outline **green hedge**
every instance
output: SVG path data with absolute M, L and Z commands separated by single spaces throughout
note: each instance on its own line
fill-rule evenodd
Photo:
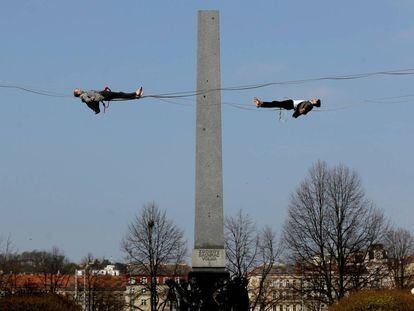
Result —
M 329 311 L 414 311 L 414 297 L 408 292 L 392 290 L 384 290 L 380 291 L 361 291 L 353 294 L 343 299 L 329 308 Z
M 39 295 L 35 296 L 8 296 L 0 298 L 0 310 L 3 311 L 81 311 L 80 307 L 76 306 L 72 301 L 68 301 L 66 298 L 56 295 Z

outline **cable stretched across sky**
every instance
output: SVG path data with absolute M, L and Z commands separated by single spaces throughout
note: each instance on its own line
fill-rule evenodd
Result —
M 409 69 L 404 69 L 381 71 L 369 72 L 345 75 L 339 75 L 320 77 L 303 79 L 282 81 L 270 82 L 257 84 L 243 85 L 204 90 L 196 91 L 186 91 L 162 93 L 158 94 L 144 95 L 140 98 L 175 98 L 192 97 L 215 91 L 241 91 L 267 87 L 277 85 L 283 85 L 302 84 L 312 82 L 321 81 L 350 80 L 366 78 L 374 76 L 397 76 L 414 75 L 414 68 L 407 68 Z M 13 88 L 46 96 L 63 97 L 71 97 L 73 94 L 61 93 L 40 89 L 19 84 L 0 81 L 0 87 L 5 88 Z
M 16 84 L 9 83 L 1 81 L 0 82 L 0 88 L 9 88 L 36 94 L 45 96 L 54 97 L 71 97 L 73 96 L 65 93 L 59 93 L 47 90 L 46 90 L 35 88 L 28 86 Z
M 397 76 L 414 75 L 414 68 L 409 68 L 407 69 L 381 71 L 361 73 L 346 75 L 341 75 L 311 78 L 297 80 L 293 80 L 270 82 L 258 84 L 244 85 L 205 90 L 195 91 L 174 92 L 152 95 L 147 95 L 142 97 L 163 98 L 176 98 L 191 97 L 205 94 L 209 92 L 218 91 L 241 91 L 262 88 L 278 85 L 286 85 L 303 84 L 311 82 L 324 81 L 330 81 L 351 80 L 360 79 L 375 76 Z
M 165 93 L 144 95 L 132 98 L 111 98 L 111 100 L 122 100 L 151 98 L 172 104 L 181 105 L 185 106 L 186 104 L 172 101 L 175 99 L 187 99 L 212 92 L 219 91 L 243 91 L 262 88 L 279 85 L 296 85 L 320 81 L 339 81 L 361 79 L 376 76 L 405 76 L 414 75 L 414 68 L 368 72 L 344 75 L 334 75 L 322 77 L 270 82 L 255 84 L 244 85 L 225 87 L 215 89 L 169 92 Z M 71 94 L 52 91 L 15 83 L 0 81 L 0 88 L 9 88 L 32 93 L 44 96 L 61 98 L 74 96 Z M 378 99 L 364 100 L 364 102 L 370 103 L 396 103 L 395 99 L 399 99 L 399 102 L 406 102 L 411 101 L 409 98 L 414 96 L 414 95 L 404 95 Z M 249 110 L 255 110 L 255 108 L 248 108 L 246 105 L 234 103 L 223 102 L 223 104 L 231 106 L 235 108 Z M 319 111 L 329 111 L 343 109 L 353 105 L 349 105 L 345 107 L 330 109 L 324 109 Z M 94 106 L 95 113 L 99 112 Z

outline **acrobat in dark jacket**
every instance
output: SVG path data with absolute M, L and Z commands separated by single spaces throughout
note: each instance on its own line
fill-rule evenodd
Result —
M 142 87 L 138 88 L 135 92 L 130 93 L 118 92 L 112 92 L 107 86 L 104 90 L 100 91 L 91 90 L 87 91 L 84 91 L 78 88 L 74 89 L 73 93 L 75 97 L 79 97 L 87 106 L 97 114 L 101 111 L 99 106 L 100 102 L 115 100 L 115 99 L 128 100 L 138 99 L 142 96 L 143 92 Z
M 305 115 L 312 110 L 314 106 L 319 107 L 322 105 L 320 99 L 302 100 L 295 100 L 291 99 L 280 101 L 276 101 L 266 102 L 262 101 L 255 97 L 252 102 L 259 108 L 282 108 L 288 110 L 294 109 L 294 113 L 293 113 L 292 117 L 296 118 L 301 115 Z

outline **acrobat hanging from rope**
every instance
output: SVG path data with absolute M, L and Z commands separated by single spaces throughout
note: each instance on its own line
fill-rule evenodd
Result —
M 119 100 L 129 100 L 138 99 L 142 97 L 143 93 L 143 87 L 138 88 L 135 92 L 131 93 L 117 92 L 112 92 L 109 87 L 105 87 L 105 89 L 101 91 L 90 90 L 88 91 L 84 91 L 78 88 L 74 89 L 73 93 L 75 97 L 80 97 L 81 101 L 83 102 L 92 110 L 97 114 L 100 113 L 100 109 L 99 105 L 102 101 L 104 108 L 104 112 L 108 107 L 109 103 L 105 105 L 104 101 Z
M 320 107 L 321 103 L 320 99 L 314 98 L 310 100 L 293 100 L 291 99 L 280 101 L 265 102 L 258 99 L 258 98 L 254 97 L 253 102 L 258 108 L 282 108 L 288 110 L 294 109 L 294 113 L 293 113 L 292 117 L 296 118 L 301 115 L 305 115 L 315 107 Z

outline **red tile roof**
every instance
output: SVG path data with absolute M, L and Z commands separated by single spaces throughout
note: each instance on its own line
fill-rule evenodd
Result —
M 46 290 L 50 289 L 50 283 L 56 284 L 56 287 L 60 290 L 74 290 L 75 284 L 75 277 L 72 275 L 48 275 L 45 279 L 45 275 L 19 274 L 15 275 L 3 275 L 2 279 L 7 288 L 20 289 L 30 288 L 40 290 Z M 127 276 L 123 275 L 121 276 L 103 276 L 99 275 L 95 276 L 91 275 L 87 280 L 87 284 L 94 287 L 98 290 L 126 290 Z M 83 288 L 84 276 L 78 276 L 78 283 L 79 289 Z

